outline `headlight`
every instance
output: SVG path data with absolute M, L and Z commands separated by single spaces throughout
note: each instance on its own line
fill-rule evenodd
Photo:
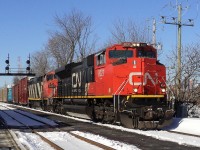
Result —
M 166 89 L 161 89 L 161 90 L 164 94 L 166 91 Z
M 135 88 L 132 90 L 136 93 L 139 91 L 137 90 L 139 89 Z

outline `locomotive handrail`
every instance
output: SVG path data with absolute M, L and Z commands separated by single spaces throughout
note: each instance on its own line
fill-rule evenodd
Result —
M 118 93 L 118 112 L 119 110 L 119 105 L 120 107 L 119 102 L 119 95 L 124 88 L 128 82 L 130 80 L 126 79 L 126 81 L 122 88 L 121 89 Z
M 118 88 L 114 94 L 113 97 L 114 95 L 114 112 L 116 112 L 116 108 L 115 110 L 116 105 L 115 98 L 116 100 L 115 96 L 116 98 L 117 93 L 120 94 L 118 93 L 122 93 L 121 92 L 125 86 L 128 82 L 128 81 L 127 77 Z M 119 99 L 119 95 L 118 95 L 118 99 Z M 120 92 L 118 92 L 119 91 L 120 89 Z M 119 102 L 119 100 L 117 101 Z M 118 105 L 119 107 L 119 104 Z

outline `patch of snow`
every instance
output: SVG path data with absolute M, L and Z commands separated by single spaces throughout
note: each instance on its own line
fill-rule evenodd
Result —
M 102 149 L 98 147 L 90 144 L 79 139 L 73 136 L 66 132 L 40 132 L 38 133 L 45 137 L 49 139 L 53 142 L 58 145 L 64 149 L 75 150 L 89 150 L 87 149 L 94 150 Z
M 107 146 L 118 150 L 139 150 L 136 146 L 128 144 L 126 144 L 122 142 L 111 140 L 108 139 L 98 135 L 93 135 L 95 134 L 88 133 L 77 131 L 70 131 L 73 133 L 83 137 L 99 143 L 102 143 Z
M 173 123 L 168 127 L 163 128 L 166 130 L 169 130 L 179 132 L 191 134 L 196 135 L 200 135 L 200 119 L 198 118 L 174 118 L 173 121 Z
M 41 139 L 39 136 L 32 133 L 15 131 L 16 136 L 17 134 L 18 139 L 21 143 L 22 144 L 26 147 L 31 150 L 53 150 L 55 149 Z

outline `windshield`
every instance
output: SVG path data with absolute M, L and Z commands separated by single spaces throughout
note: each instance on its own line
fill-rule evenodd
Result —
M 133 57 L 133 51 L 129 50 L 112 50 L 110 51 L 109 52 L 109 58 L 128 58 Z
M 152 58 L 156 58 L 155 53 L 156 52 L 150 51 L 138 50 L 138 57 L 143 57 Z

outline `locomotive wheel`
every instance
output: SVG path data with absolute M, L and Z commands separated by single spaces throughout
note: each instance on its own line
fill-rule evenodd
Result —
M 108 100 L 107 99 L 104 103 L 104 112 L 103 116 L 102 123 L 112 123 L 110 124 L 114 123 L 114 118 L 115 120 L 114 116 L 115 116 L 113 111 L 112 102 L 111 102 Z
M 86 114 L 90 117 L 92 121 L 97 122 L 96 115 L 94 111 L 94 108 L 90 106 L 86 107 Z
M 53 106 L 52 105 L 48 105 L 47 107 L 47 111 L 52 112 L 54 112 Z
M 124 127 L 131 128 L 138 128 L 139 122 L 139 117 L 135 116 L 134 117 L 132 113 L 127 111 L 122 111 L 124 112 L 120 112 L 120 117 L 121 123 Z

